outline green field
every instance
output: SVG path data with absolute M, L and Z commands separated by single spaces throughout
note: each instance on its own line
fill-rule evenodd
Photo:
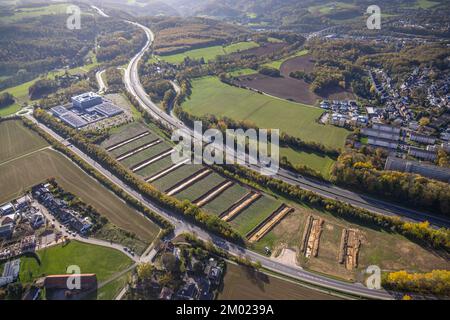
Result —
M 48 15 L 66 14 L 66 11 L 69 4 L 65 3 L 66 4 L 55 4 L 40 6 L 41 7 L 23 8 L 15 9 L 14 14 L 6 17 L 2 17 L 2 22 L 12 22 L 21 20 L 25 18 L 30 18 L 39 16 Z
M 160 172 L 165 169 L 167 169 L 173 165 L 173 162 L 170 156 L 163 158 L 156 162 L 136 172 L 139 175 L 145 178 L 151 177 L 153 175 Z
M 324 178 L 329 178 L 330 174 L 330 170 L 335 162 L 332 158 L 314 153 L 307 152 L 294 150 L 290 148 L 284 147 L 280 147 L 280 157 L 285 156 L 292 164 L 297 165 L 305 165 L 317 171 L 322 174 Z
M 292 55 L 288 57 L 273 61 L 269 63 L 264 64 L 264 66 L 265 66 L 277 69 L 279 70 L 284 62 L 293 58 L 299 57 L 308 54 L 308 50 L 304 49 L 304 50 L 299 51 Z
M 158 227 L 149 220 L 128 206 L 121 200 L 95 180 L 86 174 L 69 160 L 59 153 L 49 149 L 31 154 L 6 163 L 0 164 L 0 181 L 8 181 L 8 183 L 0 183 L 0 204 L 20 196 L 30 187 L 49 178 L 54 177 L 63 189 L 76 195 L 86 203 L 93 206 L 98 212 L 108 218 L 110 222 L 127 231 L 134 233 L 140 238 L 150 243 L 156 236 L 158 232 Z
M 270 198 L 265 196 L 263 196 L 246 209 L 239 214 L 231 223 L 240 234 L 244 236 L 254 229 L 258 224 L 266 218 L 277 209 L 280 207 L 281 203 Z
M 213 114 L 218 117 L 225 116 L 237 120 L 247 120 L 252 122 L 261 128 L 268 128 L 278 129 L 289 134 L 300 138 L 308 142 L 318 142 L 330 147 L 340 148 L 344 146 L 345 141 L 348 131 L 344 129 L 332 126 L 321 125 L 315 122 L 323 112 L 321 109 L 270 97 L 256 93 L 251 91 L 230 86 L 223 83 L 216 77 L 206 77 L 192 80 L 193 89 L 191 97 L 182 105 L 185 110 L 195 115 L 200 116 L 208 114 Z
M 156 140 L 158 137 L 152 134 L 143 137 L 139 139 L 124 145 L 123 146 L 118 148 L 111 151 L 109 152 L 115 157 L 117 157 L 134 149 Z
M 217 56 L 229 54 L 250 49 L 259 46 L 256 42 L 240 42 L 225 46 L 214 46 L 198 49 L 191 50 L 181 53 L 173 55 L 163 56 L 159 56 L 156 58 L 173 64 L 179 64 L 183 62 L 186 57 L 193 59 L 198 59 L 203 58 L 207 62 L 211 60 L 214 60 Z M 154 63 L 154 58 L 149 61 Z
M 439 2 L 427 0 L 417 0 L 415 5 L 413 5 L 413 8 L 416 9 L 429 9 L 441 3 L 439 3 Z
M 152 183 L 155 187 L 162 191 L 165 191 L 171 187 L 175 185 L 182 180 L 189 177 L 191 175 L 200 170 L 201 170 L 202 166 L 200 165 L 187 165 L 179 168 L 167 175 L 159 179 Z
M 18 103 L 14 103 L 10 105 L 5 107 L 1 107 L 0 110 L 0 117 L 3 117 L 11 115 L 17 113 L 21 108 L 21 107 Z
M 225 211 L 246 194 L 250 191 L 240 185 L 236 184 L 226 190 L 218 197 L 204 206 L 204 209 L 209 212 L 218 215 Z
M 132 260 L 124 254 L 117 250 L 99 246 L 87 244 L 75 241 L 72 241 L 65 245 L 60 245 L 41 250 L 37 252 L 40 262 L 34 257 L 25 257 L 21 258 L 20 280 L 24 283 L 28 283 L 40 277 L 48 275 L 53 275 L 66 274 L 68 266 L 75 265 L 79 266 L 82 274 L 91 273 L 95 273 L 99 283 L 110 278 L 115 274 L 123 270 L 132 265 Z
M 12 105 L 8 107 L 0 109 L 0 116 L 7 116 L 15 113 L 19 111 L 23 105 L 27 105 L 30 101 L 29 94 L 29 88 L 38 80 L 47 78 L 54 79 L 56 75 L 62 76 L 66 71 L 66 70 L 56 70 L 58 71 L 52 71 L 48 73 L 44 76 L 39 76 L 34 79 L 16 86 L 4 89 L 0 91 L 0 95 L 1 93 L 8 92 L 14 96 L 16 102 Z M 67 69 L 68 74 L 84 74 L 94 68 L 98 65 L 94 55 L 94 62 L 90 64 L 70 69 Z
M 171 149 L 171 146 L 167 144 L 164 142 L 158 144 L 140 152 L 132 156 L 121 161 L 122 164 L 128 167 L 132 167 L 140 163 L 141 162 L 152 158 L 163 152 L 167 151 Z
M 320 13 L 321 14 L 329 14 L 337 10 L 348 9 L 356 8 L 356 6 L 355 5 L 341 2 L 333 2 L 329 4 L 328 4 L 313 6 L 308 7 L 308 11 L 309 11 L 314 14 Z
M 125 287 L 127 283 L 131 273 L 129 272 L 100 288 L 97 292 L 97 300 L 114 300 L 121 290 Z
M 239 69 L 228 73 L 229 76 L 233 77 L 237 77 L 241 76 L 250 75 L 257 73 L 258 71 L 251 69 L 247 68 L 245 69 Z
M 225 181 L 225 178 L 215 173 L 212 173 L 197 183 L 177 194 L 176 197 L 180 199 L 188 199 L 189 201 L 193 201 L 197 199 L 221 183 Z
M 0 122 L 0 164 L 4 162 L 38 150 L 49 145 L 42 138 L 24 126 L 21 121 L 11 120 Z
M 315 290 L 304 287 L 296 283 L 269 275 L 263 274 L 248 268 L 228 263 L 226 273 L 224 279 L 224 285 L 218 296 L 218 300 L 317 300 L 336 299 L 336 297 L 319 292 Z

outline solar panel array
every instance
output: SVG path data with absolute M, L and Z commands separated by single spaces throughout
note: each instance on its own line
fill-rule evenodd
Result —
M 74 128 L 80 128 L 88 124 L 88 122 L 81 118 L 81 117 L 70 111 L 60 116 L 60 119 Z
M 111 117 L 119 114 L 123 112 L 124 111 L 120 108 L 108 102 L 105 102 L 101 104 L 94 107 L 100 113 L 108 117 Z

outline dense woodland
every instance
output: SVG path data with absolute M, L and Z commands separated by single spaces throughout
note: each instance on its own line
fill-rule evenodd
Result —
M 51 16 L 40 16 L 28 19 L 25 24 L 21 21 L 4 24 L 0 24 L 0 74 L 9 77 L 0 82 L 0 89 L 16 85 L 31 80 L 39 75 L 58 68 L 82 66 L 93 62 L 93 54 L 97 54 L 99 62 L 116 60 L 118 65 L 126 62 L 129 56 L 145 42 L 145 36 L 142 31 L 118 19 L 95 18 L 90 15 L 82 15 L 83 26 L 82 30 L 69 30 L 66 26 L 67 15 L 53 15 Z M 94 50 L 98 38 L 98 50 Z

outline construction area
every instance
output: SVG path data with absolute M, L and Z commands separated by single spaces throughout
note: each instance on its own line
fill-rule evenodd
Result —
M 301 252 L 303 252 L 306 258 L 317 257 L 319 249 L 320 242 L 320 238 L 323 231 L 324 220 L 321 218 L 317 218 L 311 215 L 307 219 L 305 226 L 305 228 L 301 245 Z
M 361 241 L 360 234 L 359 230 L 355 229 L 345 229 L 345 227 L 342 231 L 340 248 L 339 253 L 338 259 L 339 263 L 344 265 L 347 270 L 352 270 L 358 267 L 358 257 L 361 245 Z

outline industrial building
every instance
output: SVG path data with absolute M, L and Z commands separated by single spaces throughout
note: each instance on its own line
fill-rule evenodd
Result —
M 433 137 L 428 135 L 420 134 L 415 132 L 411 132 L 410 136 L 410 140 L 424 144 L 433 144 L 436 142 L 436 138 Z
M 68 125 L 74 128 L 79 129 L 98 121 L 118 115 L 123 113 L 124 111 L 110 102 L 105 100 L 100 96 L 91 92 L 89 92 L 78 96 L 72 97 L 72 106 L 58 106 L 51 109 L 52 114 Z
M 405 160 L 393 157 L 388 157 L 385 164 L 385 170 L 396 171 L 419 174 L 425 177 L 445 182 L 450 183 L 450 169 L 433 165 L 427 164 L 422 163 L 418 161 Z
M 81 109 L 85 109 L 102 103 L 102 97 L 95 93 L 91 92 L 88 92 L 71 98 L 72 103 L 75 108 Z
M 437 157 L 436 152 L 410 146 L 409 149 L 408 154 L 416 158 L 428 161 L 432 161 L 436 160 Z

